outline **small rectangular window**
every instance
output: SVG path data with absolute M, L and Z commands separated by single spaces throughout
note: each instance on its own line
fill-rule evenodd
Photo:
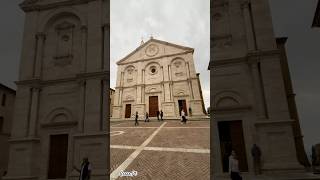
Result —
M 2 97 L 2 104 L 1 102 L 2 106 L 5 106 L 6 102 L 6 94 L 3 94 Z

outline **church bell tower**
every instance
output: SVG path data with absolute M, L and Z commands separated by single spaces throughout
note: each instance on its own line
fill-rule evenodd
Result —
M 25 0 L 19 5 L 25 13 L 25 20 L 19 78 L 17 82 L 17 93 L 12 133 L 10 141 L 10 152 L 8 173 L 4 179 L 30 180 L 47 179 L 78 179 L 79 174 L 74 167 L 80 168 L 82 159 L 87 157 L 92 165 L 92 179 L 108 179 L 109 175 L 107 171 L 109 164 L 108 154 L 109 126 L 107 122 L 109 107 L 108 99 L 109 82 L 109 1 L 105 0 Z

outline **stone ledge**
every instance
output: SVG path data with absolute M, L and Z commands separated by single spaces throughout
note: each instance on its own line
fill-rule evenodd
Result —
M 41 127 L 46 128 L 51 128 L 64 126 L 62 127 L 65 127 L 75 126 L 79 123 L 76 121 L 66 121 L 64 122 L 55 122 L 45 123 L 41 124 Z

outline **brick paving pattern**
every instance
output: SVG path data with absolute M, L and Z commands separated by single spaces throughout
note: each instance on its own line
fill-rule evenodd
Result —
M 182 124 L 177 121 L 159 122 L 154 120 L 147 123 L 141 121 L 139 126 L 135 127 L 133 122 L 119 122 L 111 124 L 111 132 L 120 131 L 124 133 L 118 135 L 115 133 L 111 137 L 111 172 L 111 179 L 128 179 L 147 180 L 151 179 L 160 180 L 194 180 L 209 180 L 210 168 L 209 164 L 210 160 L 210 154 L 209 150 L 210 144 L 210 130 L 208 121 L 190 121 L 186 124 Z M 137 171 L 139 175 L 131 177 L 119 176 L 121 170 L 126 172 Z

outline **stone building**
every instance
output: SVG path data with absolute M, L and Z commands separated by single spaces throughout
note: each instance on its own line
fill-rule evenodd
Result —
M 10 137 L 11 131 L 13 114 L 16 91 L 0 83 L 0 135 L 0 177 L 3 175 L 4 171 L 7 171 L 9 157 L 8 159 L 9 151 L 9 144 L 8 142 Z
M 14 179 L 18 180 L 27 179 L 31 180 L 46 179 L 66 179 L 77 180 L 80 174 L 72 167 L 76 166 L 80 168 L 82 158 L 88 157 L 93 167 L 91 179 L 108 179 L 109 155 L 109 125 L 107 120 L 109 108 L 109 98 L 107 93 L 109 86 L 109 1 L 105 0 L 25 0 L 19 5 L 25 13 L 25 20 L 22 47 L 19 78 L 17 82 L 17 90 L 11 136 L 8 173 L 4 179 Z
M 219 179 L 228 169 L 228 157 L 232 149 L 239 155 L 240 171 L 254 173 L 251 151 L 253 144 L 257 144 L 262 150 L 262 170 L 264 174 L 282 172 L 299 172 L 304 169 L 303 165 L 309 164 L 305 154 L 301 132 L 291 82 L 285 51 L 285 38 L 275 39 L 268 0 L 254 1 L 241 0 L 237 1 L 221 0 L 212 0 L 211 5 L 211 18 L 213 22 L 211 26 L 211 58 L 209 66 L 210 71 L 211 107 L 211 127 L 212 134 L 211 139 L 211 152 L 214 159 L 211 163 L 212 169 L 211 174 Z
M 179 119 L 181 108 L 189 116 L 193 118 L 198 118 L 205 117 L 206 113 L 204 106 L 201 88 L 199 78 L 199 73 L 196 72 L 194 62 L 193 55 L 194 49 L 151 38 L 147 42 L 143 43 L 131 53 L 117 62 L 118 67 L 113 109 L 112 116 L 112 120 L 131 118 L 136 111 L 143 116 L 147 111 L 151 117 L 155 117 L 158 111 L 162 110 L 164 114 L 164 119 Z M 198 63 L 202 60 L 196 60 Z

